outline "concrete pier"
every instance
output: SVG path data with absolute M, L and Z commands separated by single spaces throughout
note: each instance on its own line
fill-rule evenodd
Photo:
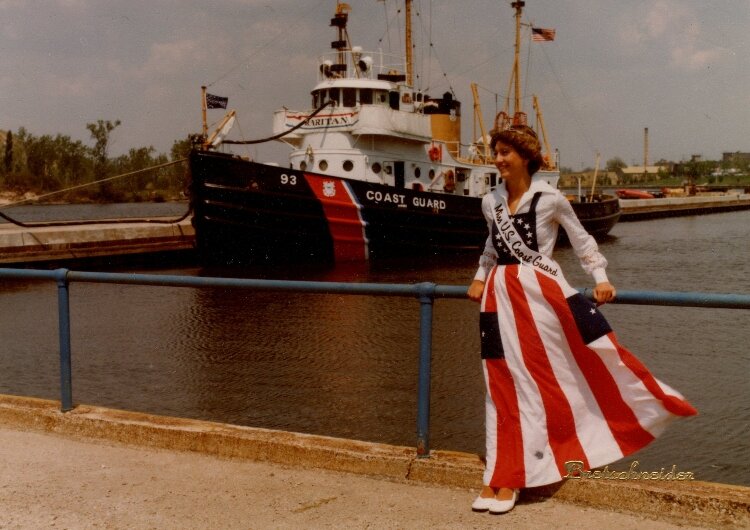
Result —
M 469 507 L 481 481 L 482 463 L 477 455 L 435 450 L 430 459 L 418 459 L 413 448 L 135 413 L 82 405 L 67 413 L 60 413 L 58 402 L 0 395 L 0 506 L 0 527 L 22 528 L 61 527 L 153 528 L 157 527 L 210 528 L 489 528 L 505 523 L 514 528 L 560 528 L 580 525 L 611 528 L 750 528 L 750 488 L 693 481 L 601 480 L 572 480 L 550 487 L 524 490 L 519 505 L 503 517 L 472 513 Z
M 108 257 L 159 253 L 192 250 L 194 245 L 194 231 L 189 217 L 179 223 L 147 222 L 98 222 L 94 224 L 79 224 L 45 227 L 22 227 L 9 223 L 0 223 L 0 265 L 57 263 Z
M 660 218 L 732 211 L 750 209 L 750 194 L 739 193 L 735 194 L 719 194 L 684 197 L 672 197 L 648 199 L 620 199 L 621 213 L 620 222 L 635 221 Z

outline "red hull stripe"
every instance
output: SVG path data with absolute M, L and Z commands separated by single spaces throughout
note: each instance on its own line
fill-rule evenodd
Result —
M 368 247 L 364 227 L 364 222 L 360 213 L 360 207 L 348 185 L 343 180 L 305 173 L 305 179 L 322 205 L 334 246 L 334 257 L 336 261 L 359 261 L 368 259 Z
M 624 399 L 615 380 L 598 354 L 584 343 L 579 333 L 574 319 L 561 288 L 555 281 L 540 273 L 536 274 L 546 299 L 557 315 L 561 323 L 572 353 L 578 367 L 585 378 L 601 410 L 612 433 L 624 456 L 633 453 L 653 441 L 654 436 L 642 427 L 633 411 Z
M 523 288 L 517 276 L 518 266 L 506 266 L 505 271 L 505 280 L 512 307 L 524 365 L 537 385 L 544 410 L 548 439 L 556 464 L 562 476 L 566 473 L 565 462 L 576 460 L 583 461 L 586 469 L 588 469 L 588 462 L 577 433 L 572 409 L 554 373 L 545 347 L 536 325 Z

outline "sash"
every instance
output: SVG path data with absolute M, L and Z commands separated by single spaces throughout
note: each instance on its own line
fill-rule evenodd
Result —
M 530 265 L 546 275 L 555 278 L 562 278 L 559 265 L 552 259 L 528 247 L 518 232 L 513 222 L 509 217 L 502 199 L 495 208 L 494 221 L 505 244 L 510 250 L 512 254 L 520 263 Z

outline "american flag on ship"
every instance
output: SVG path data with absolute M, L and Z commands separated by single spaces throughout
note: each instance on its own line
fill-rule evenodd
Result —
M 551 29 L 543 28 L 532 27 L 532 40 L 538 42 L 553 41 L 555 37 L 555 29 Z

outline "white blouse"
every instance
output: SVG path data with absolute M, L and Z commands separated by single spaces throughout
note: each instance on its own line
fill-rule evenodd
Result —
M 595 239 L 584 229 L 569 202 L 560 191 L 541 180 L 532 180 L 530 188 L 520 199 L 516 213 L 528 213 L 533 195 L 537 192 L 543 192 L 536 206 L 536 225 L 538 249 L 541 254 L 551 258 L 558 233 L 559 225 L 563 227 L 584 271 L 592 275 L 597 284 L 608 281 L 606 273 L 607 260 L 599 251 Z M 484 196 L 482 202 L 482 210 L 486 220 L 489 232 L 484 251 L 479 261 L 479 267 L 474 279 L 484 282 L 497 261 L 497 254 L 492 242 L 491 229 L 494 222 L 494 210 L 499 201 L 504 202 L 507 210 L 507 190 L 503 182 L 493 192 Z

